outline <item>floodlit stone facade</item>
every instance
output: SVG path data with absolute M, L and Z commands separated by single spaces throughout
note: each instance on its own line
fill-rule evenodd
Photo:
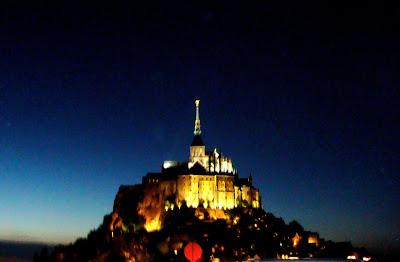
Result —
M 199 114 L 199 105 L 200 101 L 196 99 L 196 118 L 195 123 L 194 138 L 189 151 L 189 160 L 184 162 L 172 161 L 168 160 L 163 162 L 161 173 L 148 173 L 143 179 L 143 184 L 147 185 L 152 184 L 158 186 L 160 194 L 165 201 L 165 209 L 179 207 L 184 204 L 195 208 L 200 206 L 213 209 L 231 209 L 237 207 L 242 207 L 261 208 L 261 199 L 259 190 L 252 185 L 252 177 L 240 179 L 231 159 L 215 149 L 211 151 L 207 151 L 201 137 L 200 121 Z

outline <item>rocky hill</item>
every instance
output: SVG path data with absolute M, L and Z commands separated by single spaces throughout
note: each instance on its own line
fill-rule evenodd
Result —
M 87 237 L 67 246 L 57 246 L 48 258 L 41 257 L 40 261 L 185 261 L 184 248 L 190 242 L 195 242 L 199 244 L 202 250 L 202 261 L 218 260 L 227 261 L 240 261 L 252 258 L 280 258 L 284 259 L 292 257 L 343 258 L 353 254 L 360 257 L 368 255 L 365 249 L 355 248 L 348 242 L 336 243 L 319 238 L 317 233 L 304 230 L 296 220 L 286 224 L 282 218 L 278 218 L 262 209 L 238 208 L 229 210 L 205 208 L 201 206 L 194 208 L 189 208 L 184 204 L 179 208 L 166 205 L 168 199 L 164 199 L 152 186 L 135 185 L 133 186 L 121 186 L 115 198 L 113 212 L 105 216 L 102 224 L 95 230 L 90 232 Z

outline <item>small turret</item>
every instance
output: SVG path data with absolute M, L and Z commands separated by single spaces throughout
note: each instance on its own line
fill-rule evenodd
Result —
M 253 183 L 253 179 L 251 173 L 250 174 L 248 180 L 251 185 Z

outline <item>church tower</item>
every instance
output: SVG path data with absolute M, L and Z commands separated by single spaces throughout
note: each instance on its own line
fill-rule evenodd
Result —
M 201 135 L 200 117 L 199 112 L 200 100 L 195 100 L 196 112 L 195 124 L 194 129 L 194 137 L 190 147 L 190 157 L 189 168 L 195 164 L 197 162 L 203 166 L 204 167 L 206 167 L 206 163 L 205 146 L 202 140 Z

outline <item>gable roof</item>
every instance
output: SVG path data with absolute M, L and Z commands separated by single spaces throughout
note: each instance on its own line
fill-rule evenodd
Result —
M 194 174 L 206 174 L 206 169 L 198 162 L 197 162 L 189 169 L 189 173 Z

